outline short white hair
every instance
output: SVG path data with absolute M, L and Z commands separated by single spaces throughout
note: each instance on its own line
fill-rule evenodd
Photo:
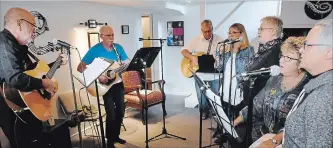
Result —
M 320 31 L 318 33 L 318 43 L 321 44 L 325 44 L 327 45 L 331 48 L 333 48 L 332 39 L 333 41 L 333 37 L 332 33 L 333 34 L 332 30 L 333 26 L 333 19 L 325 19 L 327 20 L 323 20 L 315 24 L 315 26 L 316 26 L 320 27 Z M 324 48 L 326 47 L 322 47 L 320 48 Z

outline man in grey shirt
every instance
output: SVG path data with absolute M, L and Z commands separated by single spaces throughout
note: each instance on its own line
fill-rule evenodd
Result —
M 295 102 L 287 117 L 286 124 L 285 122 L 284 148 L 333 148 L 333 99 L 332 95 L 333 85 L 333 52 L 332 37 L 333 19 L 325 20 L 318 23 L 311 29 L 306 39 L 303 49 L 301 49 L 301 61 L 300 66 L 310 73 L 314 78 L 307 83 Z

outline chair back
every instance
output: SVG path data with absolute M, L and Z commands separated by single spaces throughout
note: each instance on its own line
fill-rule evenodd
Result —
M 136 90 L 139 87 L 137 86 L 141 86 L 141 79 L 140 75 L 138 71 L 127 71 L 123 73 L 122 74 L 122 78 L 125 89 L 125 93 L 131 92 Z

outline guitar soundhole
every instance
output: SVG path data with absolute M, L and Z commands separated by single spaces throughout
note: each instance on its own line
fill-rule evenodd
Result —
M 111 79 L 106 83 L 106 85 L 110 85 L 111 84 L 115 81 L 116 77 L 115 77 Z

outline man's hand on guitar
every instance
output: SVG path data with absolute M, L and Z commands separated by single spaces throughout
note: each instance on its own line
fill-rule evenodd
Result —
M 197 56 L 191 56 L 190 60 L 191 60 L 192 65 L 193 65 L 197 66 L 198 64 L 198 60 Z
M 46 91 L 48 91 L 51 95 L 52 96 L 55 94 L 56 90 L 56 83 L 50 79 L 42 79 L 42 83 Z
M 98 78 L 99 80 L 102 84 L 106 84 L 109 80 L 106 76 L 102 75 Z
M 62 53 L 58 56 L 62 57 L 62 60 L 61 65 L 63 65 L 67 64 L 68 60 L 68 57 L 66 53 Z

